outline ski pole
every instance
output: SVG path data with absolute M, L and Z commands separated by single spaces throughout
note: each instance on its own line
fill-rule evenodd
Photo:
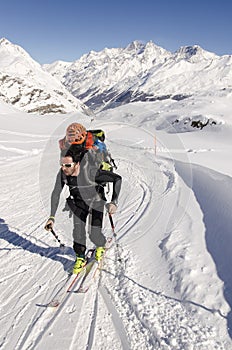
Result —
M 109 218 L 113 234 L 113 235 L 115 242 L 116 249 L 115 250 L 115 257 L 116 261 L 122 262 L 122 260 L 120 256 L 119 249 L 119 245 L 116 240 L 117 234 L 115 232 L 115 228 L 112 216 L 113 215 L 109 213 Z
M 60 247 L 64 247 L 65 245 L 62 243 L 61 242 L 58 236 L 54 231 L 52 228 L 51 230 L 50 230 L 53 235 L 60 244 Z
M 115 228 L 112 216 L 109 212 L 109 218 L 112 230 L 114 238 L 115 236 L 116 238 Z

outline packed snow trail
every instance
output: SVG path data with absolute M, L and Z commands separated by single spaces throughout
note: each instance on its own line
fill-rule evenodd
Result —
M 60 237 L 67 246 L 63 251 L 57 244 L 53 236 L 45 231 L 43 227 L 48 215 L 49 197 L 58 165 L 57 160 L 51 161 L 49 168 L 43 154 L 28 154 L 27 158 L 20 157 L 12 164 L 10 156 L 1 166 L 2 175 L 1 182 L 2 194 L 0 199 L 2 211 L 0 232 L 1 246 L 0 282 L 1 302 L 0 326 L 1 330 L 0 347 L 4 349 L 68 349 L 88 349 L 88 340 L 92 349 L 112 349 L 169 350 L 192 349 L 196 350 L 221 349 L 229 349 L 225 334 L 220 333 L 218 325 L 226 331 L 226 319 L 222 316 L 227 314 L 228 308 L 222 294 L 222 284 L 217 275 L 211 258 L 206 249 L 204 239 L 204 224 L 198 203 L 192 192 L 178 176 L 170 159 L 155 158 L 152 147 L 138 141 L 134 152 L 135 137 L 144 140 L 144 135 L 138 128 L 131 141 L 120 128 L 121 140 L 127 140 L 126 144 L 117 139 L 117 148 L 111 147 L 118 165 L 118 172 L 124 177 L 118 213 L 114 217 L 117 235 L 117 244 L 107 257 L 101 276 L 99 285 L 94 285 L 86 295 L 72 295 L 50 326 L 43 315 L 43 308 L 58 288 L 64 276 L 64 270 L 68 269 L 74 260 L 74 255 L 72 250 L 71 223 L 67 213 L 62 212 L 63 201 L 57 214 L 56 227 Z M 207 282 L 212 278 L 211 299 L 207 300 Z M 199 277 L 195 280 L 197 271 L 201 277 L 200 292 L 198 288 Z M 106 235 L 110 233 L 110 227 L 106 220 Z M 116 124 L 109 126 L 115 131 L 120 126 Z M 43 168 L 42 176 L 38 176 L 41 165 Z M 193 207 L 195 217 L 191 217 Z M 203 245 L 196 244 L 200 240 Z

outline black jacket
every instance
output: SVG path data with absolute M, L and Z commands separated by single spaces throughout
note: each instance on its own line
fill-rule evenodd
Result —
M 111 202 L 117 205 L 118 197 L 120 192 L 122 179 L 120 175 L 112 172 L 99 169 L 94 165 L 96 164 L 90 162 L 88 158 L 86 158 L 81 161 L 80 168 L 80 172 L 78 176 L 67 176 L 63 173 L 62 169 L 58 172 L 54 188 L 51 197 L 51 216 L 55 216 L 57 209 L 59 203 L 60 195 L 65 184 L 69 187 L 70 195 L 74 201 L 79 203 L 83 202 L 88 205 L 95 200 L 99 200 L 100 199 L 105 200 L 104 187 L 105 183 L 113 183 L 113 189 L 112 193 Z

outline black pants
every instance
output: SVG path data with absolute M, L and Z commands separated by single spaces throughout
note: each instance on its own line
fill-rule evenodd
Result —
M 73 232 L 73 238 L 74 242 L 73 247 L 75 252 L 79 255 L 84 255 L 86 248 L 86 226 L 87 218 L 89 218 L 90 232 L 89 239 L 97 246 L 104 246 L 106 242 L 106 238 L 102 233 L 103 217 L 105 201 L 99 199 L 97 200 L 93 200 L 89 205 L 85 202 L 80 200 L 76 201 L 70 200 L 68 202 L 69 206 L 73 213 L 73 225 L 74 223 Z

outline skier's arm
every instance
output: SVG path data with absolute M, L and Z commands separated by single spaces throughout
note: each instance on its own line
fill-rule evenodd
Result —
M 107 182 L 113 183 L 113 190 L 112 194 L 111 203 L 117 205 L 118 201 L 119 193 L 120 193 L 122 180 L 121 176 L 115 173 L 109 171 L 99 170 L 98 170 L 96 174 L 95 180 L 97 184 L 105 183 L 109 183 Z
M 62 176 L 62 171 L 60 170 L 57 175 L 55 185 L 51 195 L 51 214 L 50 216 L 54 218 L 59 204 L 60 196 L 61 193 L 64 186 L 64 182 Z

